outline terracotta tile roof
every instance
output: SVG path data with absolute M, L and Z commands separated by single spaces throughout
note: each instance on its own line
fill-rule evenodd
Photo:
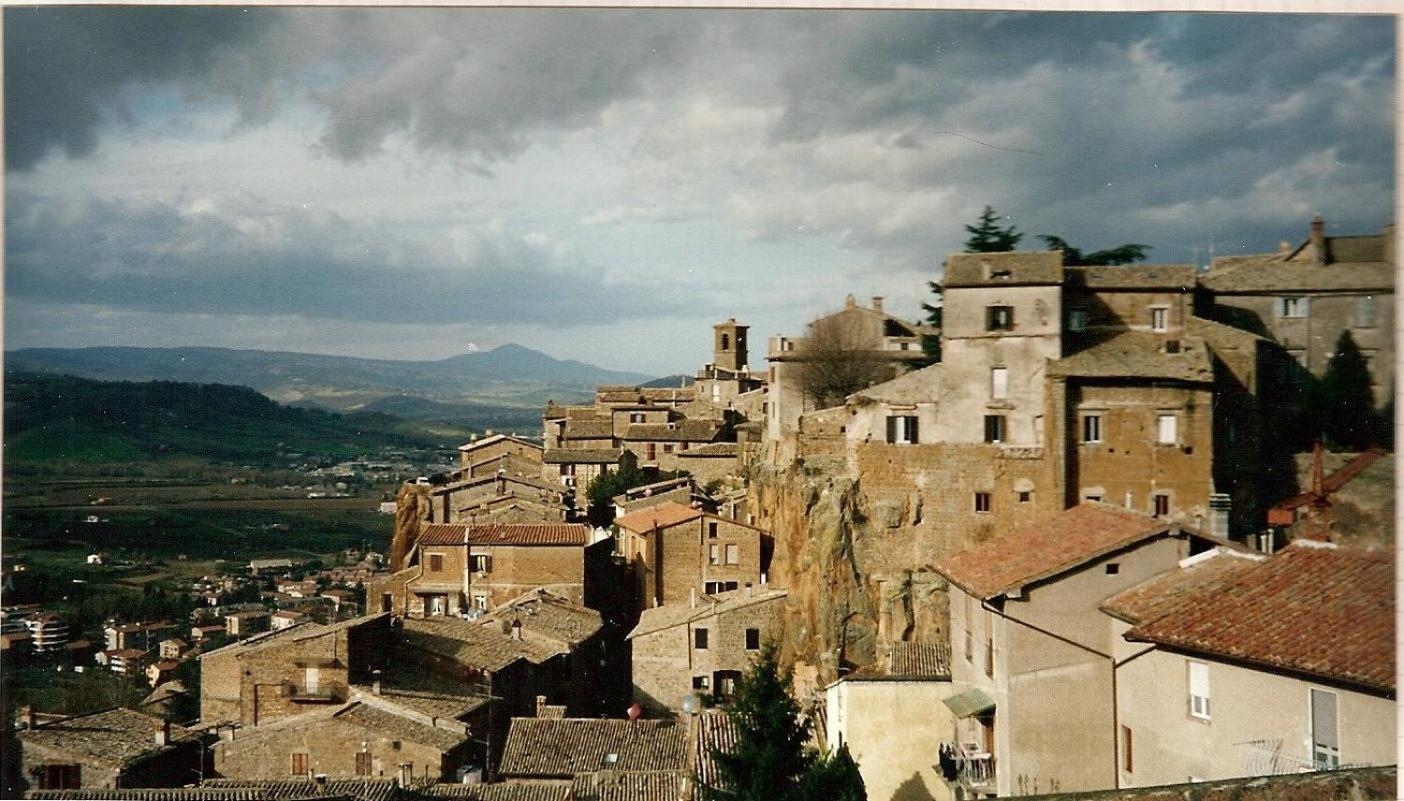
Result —
M 678 458 L 709 457 L 736 457 L 740 452 L 739 444 L 733 442 L 714 442 L 674 453 Z
M 1049 376 L 1158 378 L 1200 383 L 1213 382 L 1212 361 L 1204 341 L 1196 337 L 1184 337 L 1179 340 L 1180 348 L 1175 354 L 1163 351 L 1164 336 L 1140 332 L 1126 332 L 1081 351 L 1048 363 Z
M 1222 585 L 1177 601 L 1168 612 L 1128 631 L 1125 638 L 1347 682 L 1382 691 L 1393 691 L 1395 684 L 1393 564 L 1392 553 L 1356 550 L 1299 541 L 1252 570 Z
M 774 601 L 785 598 L 789 593 L 785 590 L 750 591 L 742 589 L 711 595 L 701 595 L 696 607 L 685 604 L 668 604 L 643 610 L 638 623 L 625 639 L 630 639 L 672 627 L 714 616 L 721 615 L 756 604 Z
M 615 519 L 614 523 L 619 527 L 637 533 L 646 533 L 653 530 L 666 528 L 699 518 L 705 514 L 700 510 L 674 502 L 666 502 L 661 504 L 650 506 Z
M 480 475 L 459 480 L 443 486 L 431 489 L 431 494 L 436 495 L 450 494 L 475 487 L 490 485 L 496 482 L 500 479 L 510 485 L 522 485 L 541 490 L 561 492 L 561 484 L 548 481 L 540 476 L 540 465 L 535 465 L 535 474 L 512 473 Z
M 559 642 L 568 649 L 598 633 L 603 626 L 602 615 L 598 612 L 545 589 L 537 589 L 528 592 L 498 607 L 478 622 L 487 625 L 496 623 L 506 627 L 518 621 L 526 632 Z
M 1354 291 L 1377 291 L 1383 293 L 1392 293 L 1394 282 L 1394 267 L 1386 262 L 1366 262 L 1323 266 L 1305 262 L 1285 262 L 1273 256 L 1259 259 L 1246 259 L 1225 264 L 1217 260 L 1211 270 L 1200 277 L 1200 284 L 1214 292 L 1225 293 L 1254 293 Z
M 624 771 L 655 770 L 682 770 L 689 767 L 688 741 L 685 724 L 670 720 L 618 720 L 513 718 L 505 744 L 499 770 L 501 775 L 522 778 L 566 778 L 607 768 Z
M 1234 550 L 1216 548 L 1182 561 L 1178 569 L 1155 577 L 1109 598 L 1100 605 L 1102 610 L 1128 623 L 1137 624 L 1169 612 L 1177 604 L 1228 583 L 1243 573 L 1260 565 L 1265 556 Z
M 622 495 L 615 497 L 615 505 L 623 510 L 622 516 L 667 503 L 675 503 L 686 506 L 690 506 L 693 500 L 702 498 L 700 491 L 687 486 L 681 486 L 670 490 L 666 490 L 649 497 L 643 497 L 625 501 Z
M 716 761 L 713 756 L 713 752 L 730 753 L 736 748 L 739 741 L 739 730 L 729 714 L 724 711 L 715 709 L 701 712 L 694 718 L 697 731 L 694 758 L 694 768 L 698 783 L 704 787 L 718 787 L 721 777 Z
M 271 796 L 258 789 L 251 788 L 193 787 L 171 788 L 74 789 L 64 790 L 28 790 L 23 797 L 27 799 L 52 799 L 56 801 L 271 801 Z
M 1067 285 L 1071 287 L 1084 287 L 1098 289 L 1168 289 L 1186 291 L 1192 290 L 1196 284 L 1196 269 L 1194 265 L 1176 264 L 1172 265 L 1135 264 L 1131 265 L 1079 266 L 1064 267 Z
M 573 785 L 575 801 L 686 801 L 693 798 L 691 776 L 685 771 L 604 771 L 576 776 Z
M 396 649 L 392 665 L 401 665 L 399 669 L 391 668 L 382 678 L 380 695 L 375 695 L 373 685 L 353 685 L 355 698 L 374 705 L 377 698 L 391 704 L 438 718 L 458 719 L 486 705 L 489 699 L 472 691 L 471 686 L 441 678 L 434 674 L 408 667 L 414 665 L 412 652 L 406 653 L 406 649 Z
M 543 447 L 538 444 L 514 435 L 502 434 L 496 434 L 474 440 L 459 446 L 457 450 L 461 452 L 470 452 L 486 446 L 509 440 L 515 443 L 529 447 L 539 451 Z
M 420 795 L 429 798 L 443 798 L 461 801 L 576 801 L 570 781 L 538 781 L 504 782 L 472 785 L 443 783 L 431 785 L 419 791 Z
M 886 673 L 891 677 L 937 679 L 950 677 L 950 647 L 944 643 L 896 642 L 891 644 Z
M 543 453 L 543 464 L 613 464 L 619 462 L 623 454 L 622 449 L 586 449 L 564 448 L 550 448 Z
M 433 726 L 363 703 L 354 703 L 336 714 L 334 718 L 389 737 L 428 746 L 446 752 L 464 744 L 470 738 L 464 733 L 457 733 Z
M 582 546 L 588 542 L 589 530 L 586 525 L 571 523 L 493 523 L 480 525 L 466 524 L 430 524 L 419 533 L 418 544 L 443 546 L 464 545 Z
M 19 732 L 19 738 L 27 745 L 72 755 L 80 762 L 100 764 L 117 768 L 123 768 L 170 750 L 177 744 L 195 738 L 194 732 L 177 725 L 171 725 L 171 745 L 157 746 L 153 735 L 161 726 L 161 719 L 130 709 L 117 708 L 86 715 L 66 718 Z
M 948 256 L 941 284 L 946 287 L 992 286 L 1011 285 L 1054 285 L 1063 283 L 1062 251 L 1019 251 L 1002 253 L 959 253 Z M 1008 277 L 994 277 L 1003 271 L 1008 271 Z
M 401 795 L 396 781 L 392 779 L 375 778 L 359 779 L 341 779 L 331 778 L 322 785 L 308 779 L 273 780 L 265 781 L 226 778 L 222 779 L 207 779 L 201 787 L 236 788 L 256 789 L 264 794 L 260 797 L 275 801 L 298 801 L 326 796 L 350 798 L 359 801 L 389 801 Z
M 404 641 L 409 648 L 444 656 L 469 666 L 491 671 L 501 670 L 521 658 L 537 665 L 557 655 L 557 649 L 528 640 L 514 640 L 492 628 L 476 622 L 443 617 L 428 618 L 406 618 L 403 624 Z
M 685 419 L 672 424 L 664 423 L 632 423 L 627 426 L 622 436 L 624 441 L 710 442 L 718 435 L 722 427 L 719 422 L 712 420 Z
M 868 387 L 849 396 L 850 399 L 869 399 L 893 403 L 913 404 L 923 402 L 933 402 L 938 398 L 944 371 L 943 364 L 936 364 L 906 373 L 894 379 Z
M 937 562 L 936 569 L 963 590 L 981 599 L 991 598 L 1010 590 L 1074 568 L 1099 556 L 1166 531 L 1169 526 L 1166 522 L 1118 507 L 1096 502 L 1085 502 L 1023 529 L 997 536 L 973 548 Z
M 610 439 L 613 435 L 613 422 L 607 419 L 599 420 L 573 420 L 566 423 L 563 434 L 564 439 Z

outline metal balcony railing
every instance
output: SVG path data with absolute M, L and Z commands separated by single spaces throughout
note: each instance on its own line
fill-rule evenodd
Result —
M 996 783 L 996 764 L 994 755 L 981 749 L 975 743 L 946 743 L 941 747 L 940 764 L 944 778 L 949 782 L 971 788 L 982 788 L 993 787 Z

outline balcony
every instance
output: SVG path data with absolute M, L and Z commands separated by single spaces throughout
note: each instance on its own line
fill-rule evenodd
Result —
M 996 786 L 996 769 L 995 758 L 993 754 L 980 748 L 974 743 L 946 743 L 941 745 L 939 763 L 943 777 L 948 784 L 974 790 L 993 791 Z

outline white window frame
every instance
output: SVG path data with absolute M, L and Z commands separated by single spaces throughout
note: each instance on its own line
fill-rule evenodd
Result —
M 1156 443 L 1163 445 L 1179 445 L 1178 430 L 1178 414 L 1166 412 L 1158 412 L 1156 419 Z
M 1164 332 L 1168 331 L 1169 307 L 1165 306 L 1150 306 L 1151 318 L 1151 328 L 1153 332 Z
M 919 428 L 916 415 L 912 414 L 897 414 L 890 417 L 893 422 L 893 435 L 892 444 L 916 444 Z
M 709 544 L 709 565 L 713 566 L 717 566 L 721 564 L 721 550 L 719 544 L 715 543 Z
M 1318 770 L 1338 768 L 1342 765 L 1340 741 L 1340 695 L 1336 692 L 1310 686 L 1308 690 L 1308 708 L 1310 756 L 1314 767 Z M 1314 698 L 1318 694 L 1333 696 L 1332 706 L 1335 712 L 1335 731 L 1336 743 L 1334 747 L 1317 742 L 1317 734 Z
M 992 400 L 1007 400 L 1009 396 L 1009 388 L 1008 384 L 1009 372 L 1007 367 L 991 367 L 991 373 L 990 396 Z
M 1378 311 L 1376 299 L 1373 295 L 1356 296 L 1353 323 L 1354 328 L 1375 328 L 1378 324 Z
M 1211 692 L 1209 672 L 1209 667 L 1207 663 L 1187 660 L 1187 711 L 1190 716 L 1197 719 L 1207 721 L 1211 720 Z

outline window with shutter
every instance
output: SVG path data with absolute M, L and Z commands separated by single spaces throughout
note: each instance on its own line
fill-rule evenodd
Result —
M 1374 296 L 1361 296 L 1356 298 L 1354 327 L 1361 328 L 1372 328 L 1376 326 L 1376 305 Z
M 1173 414 L 1161 414 L 1157 416 L 1157 442 L 1160 444 L 1177 444 L 1178 440 L 1177 431 L 1177 417 Z
M 1098 443 L 1102 441 L 1102 416 L 1099 414 L 1088 414 L 1083 417 L 1083 443 Z
M 1004 400 L 1008 398 L 1008 369 L 1003 367 L 996 367 L 991 369 L 991 398 L 994 400 Z
M 1337 697 L 1335 693 L 1313 688 L 1310 691 L 1310 704 L 1313 760 L 1317 769 L 1329 769 L 1341 767 L 1341 756 L 1339 742 L 1337 709 Z
M 1151 310 L 1151 327 L 1154 332 L 1164 332 L 1168 330 L 1168 315 L 1169 309 L 1164 307 L 1153 307 Z
M 726 558 L 726 564 L 731 565 L 735 565 L 739 564 L 739 548 L 737 544 L 727 544 L 725 552 Z
M 372 775 L 372 755 L 368 752 L 358 752 L 355 756 L 355 771 L 357 776 L 368 776 Z
M 291 756 L 291 775 L 304 776 L 308 774 L 308 753 L 293 753 Z
M 1006 437 L 1006 419 L 1004 415 L 986 415 L 984 419 L 985 421 L 985 442 L 990 443 L 1000 443 L 1004 441 Z
M 1209 721 L 1211 715 L 1210 708 L 1210 692 L 1208 666 L 1204 663 L 1196 662 L 1188 662 L 1188 674 L 1189 696 L 1188 702 L 1189 714 L 1193 717 Z
M 720 547 L 716 544 L 709 545 L 709 565 L 717 565 L 721 564 L 720 557 Z

